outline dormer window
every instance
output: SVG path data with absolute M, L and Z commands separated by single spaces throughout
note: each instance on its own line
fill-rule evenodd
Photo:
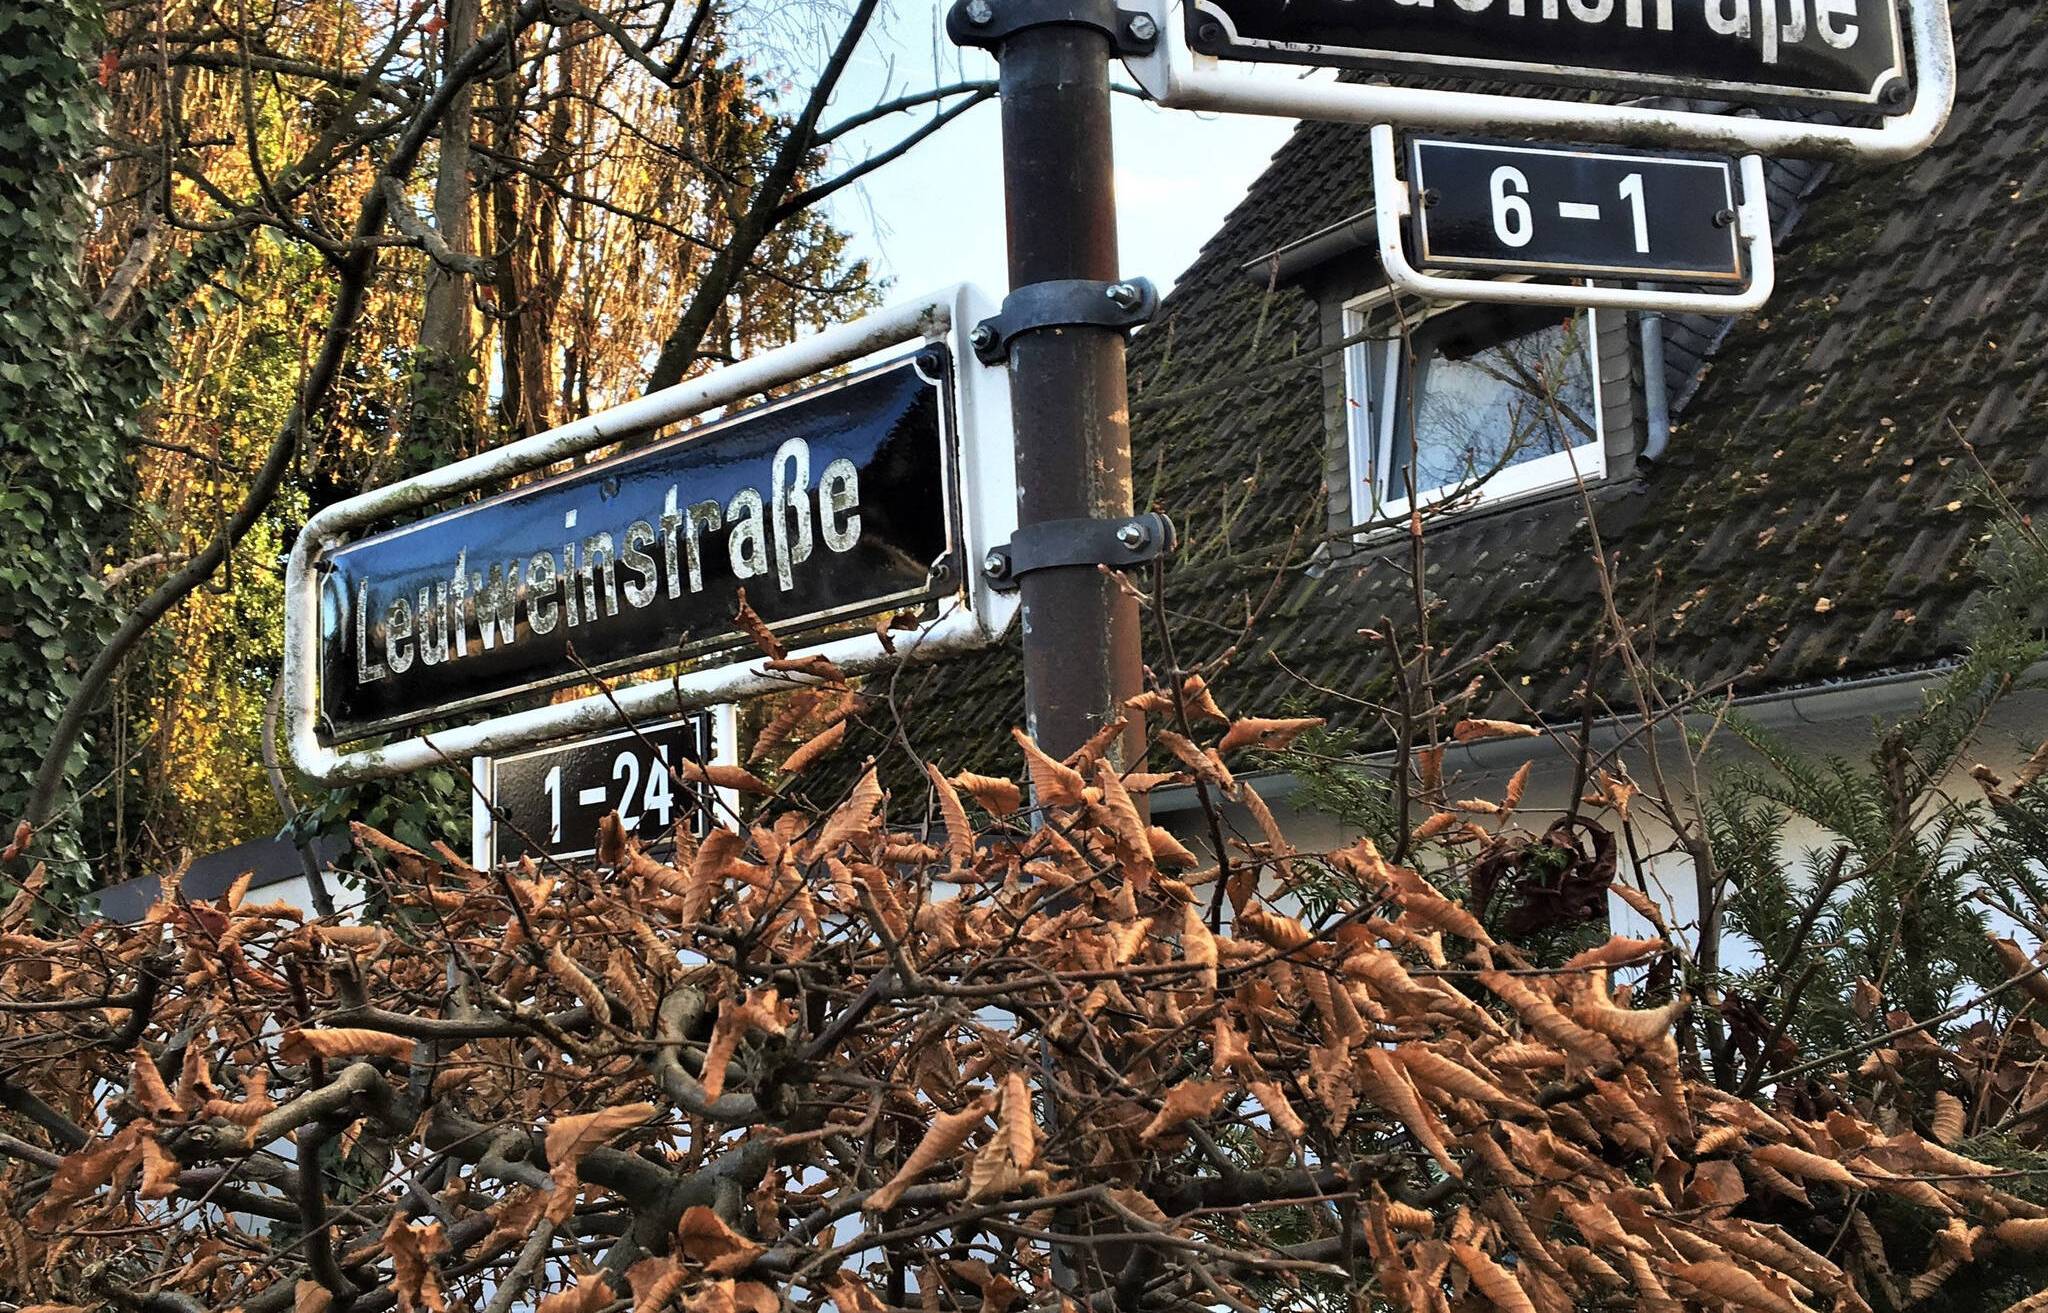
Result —
M 1602 478 L 1606 474 L 1594 312 L 1542 307 L 1462 305 L 1427 311 L 1395 306 L 1382 296 L 1354 299 L 1343 307 L 1345 337 L 1365 339 L 1347 348 L 1344 373 L 1351 454 L 1354 523 L 1403 514 L 1412 506 L 1455 497 L 1462 503 L 1489 503 Z

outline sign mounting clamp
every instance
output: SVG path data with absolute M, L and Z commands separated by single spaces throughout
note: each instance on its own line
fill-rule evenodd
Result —
M 1052 327 L 1089 326 L 1128 330 L 1150 321 L 1160 300 L 1155 288 L 1148 279 L 1135 278 L 1114 282 L 1074 279 L 1050 280 L 1018 287 L 1007 295 L 998 314 L 978 322 L 969 339 L 977 358 L 987 366 L 1007 360 L 1012 340 L 1025 333 Z

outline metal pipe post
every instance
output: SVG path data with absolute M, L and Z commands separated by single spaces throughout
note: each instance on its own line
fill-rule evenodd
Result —
M 1118 274 L 1108 77 L 1109 43 L 1105 33 L 1076 23 L 1024 27 L 998 47 L 1010 288 L 1064 279 L 1114 281 Z M 1043 328 L 1016 337 L 1009 358 L 1015 436 L 1019 526 L 1064 519 L 1123 517 L 1133 512 L 1124 338 L 1118 329 L 1079 325 Z M 1138 606 L 1112 576 L 1091 564 L 1032 571 L 1020 581 L 1028 728 L 1043 748 L 1056 757 L 1068 754 L 1120 713 L 1120 703 L 1142 689 Z M 1142 731 L 1135 723 L 1123 738 L 1127 761 L 1142 750 Z

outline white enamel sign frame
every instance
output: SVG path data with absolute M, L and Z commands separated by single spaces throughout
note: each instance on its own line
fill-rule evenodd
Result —
M 1704 292 L 1571 282 L 1516 281 L 1425 273 L 1414 266 L 1405 249 L 1404 234 L 1412 203 L 1410 188 L 1398 175 L 1395 133 L 1390 125 L 1378 124 L 1371 130 L 1371 165 L 1379 256 L 1391 288 L 1431 300 L 1652 310 L 1721 315 L 1749 315 L 1766 303 L 1775 286 L 1775 267 L 1762 157 L 1750 153 L 1738 161 L 1742 195 L 1736 209 L 1736 224 L 1750 281 L 1740 292 Z
M 979 649 L 997 641 L 1016 615 L 1018 598 L 992 590 L 974 565 L 1013 534 L 1017 515 L 1008 371 L 979 364 L 967 334 L 999 307 L 972 285 L 961 284 L 895 306 L 600 413 L 337 503 L 309 519 L 288 557 L 285 585 L 284 682 L 288 745 L 299 770 L 330 787 L 529 747 L 788 688 L 795 676 L 763 670 L 760 656 L 629 684 L 591 695 L 367 748 L 340 749 L 323 740 L 318 728 L 319 564 L 359 529 L 525 475 L 614 443 L 622 436 L 697 416 L 899 346 L 935 341 L 949 344 L 954 363 L 955 468 L 961 517 L 960 587 L 920 629 L 892 634 L 894 652 L 873 632 L 834 638 L 794 649 L 791 656 L 821 655 L 849 673 Z
M 1952 110 L 1956 88 L 1955 52 L 1946 0 L 1904 0 L 1903 23 L 1912 64 L 1913 100 L 1907 109 L 1876 126 L 1838 125 L 1619 104 L 1603 104 L 1250 73 L 1227 70 L 1221 60 L 1192 52 L 1174 7 L 1187 0 L 1129 0 L 1128 7 L 1152 18 L 1159 32 L 1151 52 L 1126 58 L 1127 67 L 1149 97 L 1168 108 L 1239 113 L 1505 137 L 1537 136 L 1559 140 L 1698 149 L 1725 154 L 1762 154 L 1804 159 L 1898 161 L 1917 155 L 1934 142 Z

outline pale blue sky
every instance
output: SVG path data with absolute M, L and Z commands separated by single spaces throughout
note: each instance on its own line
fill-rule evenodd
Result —
M 1006 285 L 998 107 L 993 100 L 968 112 L 910 153 L 833 198 L 833 219 L 852 235 L 855 252 L 871 259 L 878 274 L 893 281 L 891 300 L 957 281 L 974 281 L 998 296 Z M 1292 120 L 1168 110 L 1120 95 L 1113 110 L 1123 275 L 1150 277 L 1164 289 L 1184 270 L 1293 128 Z M 955 81 L 995 77 L 994 61 L 981 52 L 953 47 L 944 37 L 942 0 L 896 0 L 882 28 L 866 40 L 827 121 L 909 91 Z M 852 151 L 884 149 L 914 124 L 908 113 L 876 127 Z M 1113 80 L 1129 81 L 1121 65 L 1115 65 Z

